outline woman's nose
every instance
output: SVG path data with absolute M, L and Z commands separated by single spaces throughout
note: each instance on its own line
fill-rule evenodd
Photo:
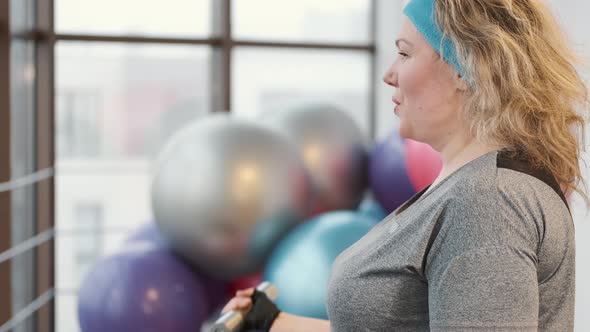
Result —
M 397 88 L 398 86 L 397 78 L 397 74 L 394 69 L 395 69 L 393 65 L 387 70 L 387 71 L 384 75 L 383 80 L 385 83 L 389 85 Z

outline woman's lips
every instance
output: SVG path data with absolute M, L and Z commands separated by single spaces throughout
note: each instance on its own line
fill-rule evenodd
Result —
M 398 109 L 400 105 L 401 104 L 399 100 L 398 100 L 394 97 L 392 97 L 392 100 L 396 106 L 395 105 L 394 112 L 396 115 L 398 111 Z

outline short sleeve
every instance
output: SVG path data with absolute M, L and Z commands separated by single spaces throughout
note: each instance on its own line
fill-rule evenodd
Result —
M 535 253 L 528 250 L 504 245 L 472 249 L 449 258 L 440 257 L 431 263 L 427 275 L 429 291 L 429 310 L 431 331 L 456 331 L 479 330 L 510 331 L 537 331 L 539 304 L 539 297 Z

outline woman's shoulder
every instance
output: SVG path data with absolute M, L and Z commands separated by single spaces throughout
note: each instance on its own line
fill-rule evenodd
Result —
M 496 164 L 497 171 L 496 180 L 496 187 L 502 201 L 511 205 L 519 203 L 521 211 L 528 211 L 531 213 L 544 214 L 556 212 L 560 215 L 569 215 L 569 209 L 567 201 L 554 175 L 547 168 L 534 166 L 522 155 L 514 155 L 507 152 L 498 153 Z
M 488 163 L 483 167 L 470 172 L 471 180 L 467 177 L 459 179 L 446 197 L 443 211 L 434 228 L 432 250 L 429 256 L 431 260 L 441 257 L 455 257 L 484 248 L 511 248 L 534 258 L 540 265 L 541 276 L 550 275 L 574 245 L 573 221 L 560 189 L 555 180 L 547 170 L 531 168 L 525 161 L 505 160 L 502 155 L 498 155 L 494 164 Z
M 440 231 L 449 237 L 460 238 L 463 243 L 472 243 L 475 247 L 483 244 L 516 243 L 534 249 L 542 240 L 548 229 L 569 229 L 572 223 L 568 208 L 554 177 L 545 170 L 534 169 L 525 160 L 511 159 L 499 152 L 494 158 L 480 164 L 456 179 L 456 183 L 449 190 L 446 196 L 444 212 L 441 216 Z
M 461 206 L 488 206 L 493 212 L 501 203 L 515 208 L 513 202 L 521 201 L 524 205 L 522 208 L 531 209 L 535 204 L 542 208 L 563 211 L 563 207 L 568 210 L 567 202 L 555 178 L 550 171 L 544 168 L 536 168 L 522 155 L 512 154 L 505 150 L 500 150 L 476 161 L 457 176 L 448 190 L 447 195 L 453 198 L 451 202 Z

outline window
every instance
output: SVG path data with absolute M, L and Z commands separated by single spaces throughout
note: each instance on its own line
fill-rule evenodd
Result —
M 205 37 L 210 34 L 211 10 L 211 0 L 168 0 L 165 4 L 158 0 L 127 0 L 123 1 L 113 0 L 90 1 L 70 0 L 55 0 L 55 26 L 58 33 L 68 33 L 88 35 L 140 35 L 144 36 L 157 35 L 180 37 Z
M 100 107 L 101 101 L 97 92 L 93 91 L 74 90 L 72 91 L 65 91 L 57 96 L 57 114 L 59 114 L 56 134 L 57 148 L 60 158 L 90 157 L 101 154 L 103 149 L 100 139 L 100 135 L 101 123 L 98 110 Z
M 102 239 L 103 235 L 101 231 L 103 220 L 103 209 L 101 205 L 97 203 L 81 203 L 74 206 L 74 217 L 81 234 L 77 234 L 75 248 L 75 260 L 74 260 L 76 272 L 74 275 L 77 280 L 77 285 L 79 285 L 91 266 L 100 255 L 102 248 Z
M 366 0 L 326 0 L 320 1 L 310 0 L 288 1 L 260 0 L 233 0 L 232 25 L 235 29 L 235 39 L 248 40 L 306 42 L 322 43 L 371 44 L 371 2 Z
M 372 0 L 295 1 L 279 7 L 275 1 L 249 0 L 172 0 L 165 2 L 153 0 L 103 1 L 55 0 L 11 0 L 0 4 L 0 22 L 10 22 L 10 31 L 0 29 L 0 65 L 6 74 L 0 85 L 0 99 L 11 112 L 2 119 L 4 137 L 0 167 L 0 209 L 11 222 L 0 225 L 0 291 L 5 295 L 0 302 L 11 309 L 0 311 L 0 330 L 29 331 L 79 331 L 76 309 L 78 289 L 87 272 L 98 259 L 117 250 L 130 230 L 152 218 L 149 194 L 152 162 L 169 137 L 189 122 L 213 112 L 228 111 L 240 116 L 253 117 L 260 113 L 305 103 L 331 103 L 349 112 L 369 137 L 373 131 L 373 60 L 375 51 L 372 22 Z
M 70 278 L 119 246 L 129 230 L 152 218 L 149 197 L 150 169 L 152 162 L 169 137 L 187 123 L 214 111 L 231 111 L 238 116 L 253 117 L 263 112 L 306 103 L 329 103 L 348 111 L 369 137 L 371 130 L 372 63 L 374 50 L 371 21 L 371 1 L 362 0 L 300 1 L 290 2 L 229 0 L 119 1 L 82 2 L 77 0 L 54 0 L 56 12 L 55 77 L 56 138 L 57 146 L 56 173 L 56 225 L 60 233 L 56 246 L 57 270 L 56 329 L 65 332 L 77 331 L 76 298 L 81 279 Z M 227 31 L 230 19 L 232 31 Z
M 264 112 L 278 110 L 301 104 L 327 104 L 336 106 L 350 114 L 364 132 L 369 133 L 369 125 L 371 54 L 367 52 L 357 51 L 328 50 L 264 49 L 253 47 L 240 47 L 235 49 L 233 56 L 232 111 L 239 115 L 254 117 Z
M 209 69 L 210 48 L 204 46 L 114 43 L 59 41 L 56 47 L 56 113 L 59 163 L 67 162 L 71 160 L 119 160 L 152 158 L 170 135 L 191 120 L 210 111 Z

